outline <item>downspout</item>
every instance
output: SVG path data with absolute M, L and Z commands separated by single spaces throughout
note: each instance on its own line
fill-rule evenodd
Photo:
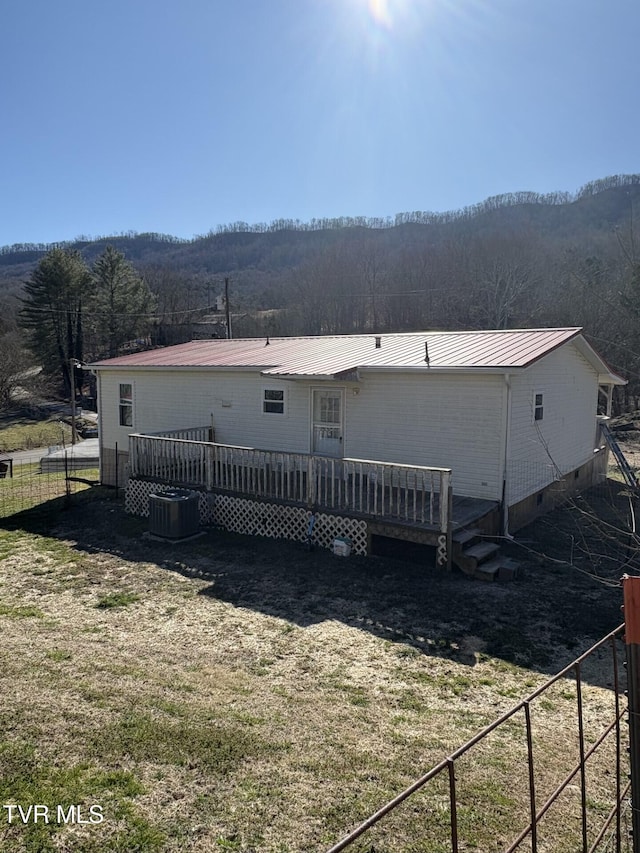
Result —
M 507 538 L 512 538 L 509 532 L 509 524 L 507 494 L 508 494 L 508 465 L 510 453 L 511 414 L 512 404 L 512 393 L 511 378 L 509 372 L 503 375 L 505 384 L 506 398 L 505 406 L 503 444 L 503 465 L 502 488 L 502 535 Z
M 96 403 L 98 418 L 99 462 L 99 476 L 101 484 L 104 480 L 104 455 L 102 443 L 104 439 L 103 418 L 102 393 L 102 387 L 101 374 L 100 370 L 96 370 Z

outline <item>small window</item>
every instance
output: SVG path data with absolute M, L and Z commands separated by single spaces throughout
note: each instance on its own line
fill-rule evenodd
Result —
M 263 403 L 262 407 L 263 413 L 270 414 L 284 414 L 284 405 L 285 407 L 284 393 L 284 389 L 264 389 L 263 394 Z
M 119 385 L 119 425 L 127 427 L 133 427 L 133 402 L 132 385 L 129 383 Z
M 539 421 L 543 420 L 544 411 L 543 402 L 543 394 L 537 392 L 534 396 L 534 420 Z

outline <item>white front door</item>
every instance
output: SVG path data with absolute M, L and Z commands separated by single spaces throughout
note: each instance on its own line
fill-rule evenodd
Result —
M 312 452 L 316 454 L 337 457 L 343 457 L 343 431 L 344 393 L 342 389 L 312 389 Z

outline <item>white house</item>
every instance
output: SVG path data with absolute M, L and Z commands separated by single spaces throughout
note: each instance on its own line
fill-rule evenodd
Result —
M 90 366 L 97 372 L 102 481 L 113 482 L 117 456 L 121 484 L 128 459 L 130 434 L 159 435 L 204 425 L 211 428 L 206 438 L 217 443 L 294 454 L 451 469 L 454 495 L 499 504 L 503 528 L 513 530 L 550 505 L 560 482 L 564 490 L 591 486 L 605 456 L 597 417 L 610 414 L 612 389 L 625 381 L 611 371 L 577 328 L 462 332 L 433 332 L 197 341 L 101 361 Z

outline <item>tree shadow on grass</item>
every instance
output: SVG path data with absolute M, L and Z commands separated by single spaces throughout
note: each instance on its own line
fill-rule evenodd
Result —
M 425 654 L 448 658 L 472 666 L 484 655 L 553 675 L 620 623 L 621 594 L 564 565 L 525 563 L 517 580 L 509 583 L 486 583 L 434 567 L 431 551 L 396 543 L 386 557 L 340 557 L 320 549 L 310 551 L 301 543 L 238 535 L 211 528 L 195 540 L 172 544 L 153 540 L 146 535 L 148 521 L 127 515 L 120 502 L 105 499 L 105 491 L 90 489 L 67 501 L 64 497 L 0 522 L 4 528 L 74 540 L 76 549 L 90 553 L 108 552 L 128 561 L 152 562 L 168 570 L 208 582 L 198 594 L 269 615 L 305 628 L 332 619 Z M 611 678 L 585 671 L 585 679 L 611 688 Z
M 424 653 L 446 657 L 473 666 L 483 654 L 552 675 L 620 623 L 618 595 L 593 585 L 589 580 L 556 567 L 533 567 L 522 572 L 519 580 L 505 585 L 472 580 L 455 570 L 449 574 L 425 561 L 432 556 L 424 549 L 424 562 L 418 562 L 421 548 L 404 549 L 399 542 L 395 556 L 343 559 L 327 553 L 307 554 L 301 546 L 269 542 L 259 546 L 260 554 L 254 554 L 255 546 L 248 546 L 249 559 L 237 559 L 245 548 L 235 542 L 233 566 L 211 578 L 211 584 L 201 590 L 200 594 L 287 620 L 303 627 L 327 620 L 335 620 L 416 649 Z

